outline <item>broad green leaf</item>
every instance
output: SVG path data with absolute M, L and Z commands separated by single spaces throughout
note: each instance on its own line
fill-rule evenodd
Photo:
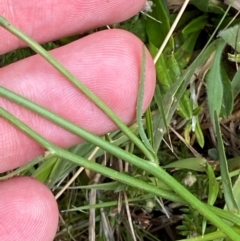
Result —
M 162 91 L 162 92 L 166 92 L 179 77 L 181 74 L 181 70 L 178 62 L 175 58 L 174 54 L 171 54 L 167 55 L 163 53 L 158 60 L 156 64 L 157 80 L 159 81 Z M 192 103 L 191 101 L 188 93 L 185 93 L 179 104 L 179 112 L 184 118 L 188 119 L 192 117 Z M 157 49 L 154 45 L 150 43 L 149 45 L 149 49 L 151 53 L 153 56 L 157 53 Z
M 183 14 L 178 23 L 177 24 L 176 30 L 177 30 L 184 27 L 187 24 L 193 19 L 197 16 L 199 16 L 199 14 L 203 14 L 198 10 L 196 9 L 192 10 L 188 10 L 186 9 Z M 171 13 L 170 17 L 171 21 L 171 23 L 173 23 L 177 15 L 177 12 L 176 14 L 172 13 Z
M 174 53 L 175 58 L 177 61 L 180 68 L 180 69 L 184 69 L 187 65 L 189 63 L 190 59 L 192 56 L 194 48 L 200 32 L 195 32 L 186 36 L 185 36 L 183 44 L 179 47 L 177 49 Z M 176 39 L 175 37 L 175 41 L 176 43 Z M 182 33 L 179 34 L 183 35 Z
M 165 54 L 162 54 L 155 65 L 156 69 L 157 79 L 159 84 L 160 84 L 163 91 L 166 91 L 172 83 L 172 80 L 168 70 L 168 68 L 165 62 L 164 55 Z M 157 54 L 158 50 L 159 49 L 150 42 L 148 46 L 148 48 L 150 52 L 153 57 Z
M 187 124 L 186 125 L 184 129 L 184 137 L 185 141 L 189 144 L 191 140 L 190 134 L 191 132 L 192 127 L 191 129 L 191 124 L 189 123 Z
M 222 30 L 219 34 L 220 37 L 224 39 L 225 42 L 238 52 L 240 52 L 240 26 L 239 24 L 225 30 Z
M 179 103 L 179 107 L 178 111 L 177 111 L 179 115 L 180 115 L 184 118 L 188 120 L 192 118 L 193 104 L 191 99 L 190 98 L 189 92 L 187 89 L 184 94 Z
M 175 82 L 177 78 L 181 75 L 181 70 L 179 66 L 179 64 L 174 55 L 174 53 L 170 53 L 170 54 L 165 53 L 164 55 L 167 67 L 168 67 L 168 70 L 172 80 L 172 82 Z
M 184 159 L 178 160 L 169 164 L 164 166 L 164 168 L 170 168 L 187 169 L 201 172 L 205 171 L 205 169 L 206 163 L 207 163 L 205 158 L 186 158 L 188 159 Z
M 169 13 L 166 0 L 152 0 L 153 4 L 152 10 L 154 10 L 148 14 L 162 23 L 157 22 L 150 18 L 146 18 L 146 29 L 149 40 L 149 42 L 152 42 L 158 49 L 164 40 L 170 28 Z M 174 48 L 173 39 L 174 38 L 171 38 L 168 45 L 169 49 L 169 53 Z
M 194 19 L 186 26 L 184 28 L 182 31 L 183 34 L 190 34 L 194 32 L 196 32 L 203 29 L 207 23 L 208 22 L 207 19 L 207 15 L 203 15 L 201 16 L 200 16 Z
M 134 34 L 140 38 L 143 42 L 146 42 L 147 38 L 146 33 L 146 20 L 141 17 L 136 19 L 134 18 L 126 22 L 121 25 L 120 24 L 120 28 L 128 31 Z
M 207 12 L 209 3 L 210 0 L 200 0 L 202 1 L 196 0 L 192 0 L 191 2 L 198 8 L 202 11 L 205 12 Z
M 203 148 L 205 143 L 205 139 L 200 125 L 199 119 L 196 115 L 196 126 L 195 133 L 197 141 L 201 148 Z
M 233 171 L 237 169 L 240 169 L 240 158 L 239 156 L 234 158 L 228 159 L 228 160 L 227 164 L 228 162 L 228 167 L 230 171 Z
M 219 189 L 219 185 L 218 181 L 217 181 L 213 170 L 211 166 L 207 162 L 206 167 L 206 172 L 208 176 L 209 180 L 208 185 L 209 183 L 208 187 L 209 185 L 208 192 L 208 203 L 209 205 L 213 205 L 215 202 L 218 196 Z
M 216 14 L 223 15 L 225 13 L 225 9 L 221 8 L 220 6 L 214 5 L 209 5 L 208 8 L 208 12 L 215 13 Z
M 46 160 L 48 161 L 46 161 L 41 165 L 39 167 L 32 175 L 32 176 L 42 182 L 45 182 L 49 176 L 50 176 L 54 169 L 54 167 L 57 163 L 58 165 L 58 160 L 59 158 L 55 156 L 51 156 L 51 157 Z
M 240 67 L 235 74 L 233 78 L 231 83 L 233 94 L 233 96 L 234 98 L 237 97 L 237 96 L 240 92 Z
M 238 175 L 238 177 L 233 186 L 233 194 L 237 203 L 237 206 L 240 207 L 240 175 Z
M 208 176 L 209 181 L 208 184 L 208 201 L 207 201 L 209 205 L 214 205 L 215 202 L 218 196 L 219 190 L 219 185 L 218 181 L 217 181 L 213 170 L 211 166 L 207 162 L 206 168 L 206 172 Z M 203 220 L 202 229 L 202 236 L 203 234 L 204 236 L 207 224 L 207 223 L 206 219 Z
M 154 96 L 154 99 L 158 107 L 159 113 L 163 120 L 163 127 L 159 126 L 160 127 L 156 130 L 158 131 L 154 131 L 154 135 L 156 135 L 152 137 L 154 138 L 153 140 L 154 144 L 153 147 L 155 147 L 155 142 L 156 138 L 153 137 L 155 137 L 159 134 L 161 135 L 161 131 L 162 132 L 165 130 L 167 130 L 168 133 L 168 129 L 167 126 L 168 126 L 166 118 L 165 107 L 163 105 L 162 99 L 162 95 L 160 89 L 158 85 L 156 85 Z M 154 120 L 156 120 L 156 118 L 153 118 L 153 130 L 154 128 Z
M 217 14 L 224 14 L 224 9 L 217 5 L 220 3 L 218 1 L 206 0 L 192 0 L 191 2 L 202 11 L 205 12 L 211 12 Z
M 229 79 L 225 68 L 224 65 L 221 65 L 222 82 L 223 86 L 223 93 L 224 91 L 223 100 L 223 104 L 226 117 L 227 116 L 231 115 L 232 113 L 234 103 L 233 102 L 233 93 L 231 83 Z
M 214 111 L 216 111 L 218 117 L 222 106 L 223 96 L 223 88 L 220 65 L 222 52 L 225 46 L 225 45 L 224 41 L 220 41 L 216 47 L 216 50 L 213 62 L 209 72 L 206 77 L 207 83 L 207 97 L 210 115 L 213 125 L 214 123 Z
M 165 108 L 165 113 L 167 124 L 169 124 L 173 115 L 175 114 L 176 110 L 177 107 L 181 97 L 182 97 L 186 90 L 194 73 L 197 68 L 205 63 L 209 57 L 215 50 L 217 45 L 219 44 L 220 40 L 218 39 L 209 45 L 197 58 L 186 70 L 181 76 L 179 79 L 177 79 L 175 83 L 171 85 L 170 89 L 163 95 L 163 100 L 162 100 L 164 108 Z M 159 148 L 164 134 L 165 134 L 166 130 L 164 122 L 162 117 L 158 112 L 153 119 L 154 133 L 155 133 L 154 140 L 155 148 L 156 152 Z M 163 130 L 160 133 L 159 129 Z
M 220 168 L 222 179 L 222 183 L 225 201 L 229 211 L 233 213 L 235 213 L 239 214 L 239 209 L 238 205 L 236 201 L 233 193 L 231 180 L 229 174 L 227 161 L 224 148 L 220 126 L 217 113 L 214 110 L 214 116 L 215 126 L 216 130 L 218 147 L 220 164 Z

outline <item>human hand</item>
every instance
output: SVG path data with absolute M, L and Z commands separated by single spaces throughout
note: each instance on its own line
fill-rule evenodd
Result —
M 108 105 L 112 108 L 119 117 L 127 124 L 132 123 L 135 118 L 136 100 L 141 64 L 142 43 L 133 35 L 121 30 L 106 30 L 88 36 L 51 52 L 58 60 L 80 79 Z M 62 0 L 54 1 L 38 1 L 22 0 L 8 1 L 0 0 L 0 14 L 38 42 L 44 42 L 75 34 L 104 25 L 122 21 L 137 13 L 143 6 L 146 0 L 113 0 L 109 1 L 101 0 L 71 0 L 67 2 Z M 102 135 L 115 129 L 115 125 L 96 107 L 72 86 L 42 58 L 36 55 L 5 67 L 0 70 L 0 84 L 5 87 L 34 101 L 90 131 L 98 135 Z M 18 177 L 0 183 L 1 198 L 0 203 L 0 240 L 35 241 L 53 241 L 56 232 L 58 223 L 58 208 L 52 193 L 42 184 L 30 177 Z M 44 152 L 43 148 L 4 120 L 0 118 L 0 172 L 4 172 L 24 164 Z M 82 141 L 77 137 L 58 127 L 48 121 L 25 109 L 0 97 L 0 106 L 5 108 L 49 140 L 62 147 L 68 147 Z M 154 92 L 155 76 L 154 64 L 148 52 L 146 61 L 147 61 L 144 103 L 145 110 L 150 102 Z M 0 55 L 25 45 L 5 30 L 0 28 Z

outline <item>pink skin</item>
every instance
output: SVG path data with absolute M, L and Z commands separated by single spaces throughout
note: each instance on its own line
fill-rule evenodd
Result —
M 1 196 L 0 203 L 0 240 L 7 241 L 14 240 L 12 241 L 22 240 L 20 241 L 41 240 L 52 241 L 54 238 L 58 221 L 58 208 L 51 192 L 41 183 L 34 179 L 27 177 L 17 177 L 0 183 Z
M 60 48 L 52 51 L 53 55 L 81 80 L 108 105 L 109 105 L 126 124 L 132 123 L 135 118 L 136 99 L 141 62 L 142 43 L 132 34 L 119 30 L 107 30 L 99 32 Z M 35 39 L 40 42 L 48 41 L 96 27 L 121 21 L 130 17 L 141 9 L 146 0 L 83 0 L 68 2 L 62 0 L 54 1 L 41 1 L 35 2 L 28 0 L 16 0 L 12 1 L 0 0 L 0 13 Z M 39 56 L 34 56 L 2 68 L 0 72 L 0 84 L 40 104 L 98 135 L 103 134 L 116 129 L 115 125 L 97 108 L 72 86 Z M 19 177 L 0 183 L 1 198 L 0 203 L 0 240 L 37 241 L 52 241 L 58 225 L 58 208 L 53 196 L 45 186 L 33 179 L 26 177 Z M 0 118 L 0 172 L 10 170 L 23 164 L 44 152 L 43 148 L 5 121 Z M 56 126 L 34 114 L 0 97 L 0 105 L 28 124 L 34 129 L 59 146 L 66 147 L 79 143 L 81 139 Z M 144 110 L 148 106 L 153 95 L 155 82 L 155 74 L 154 65 L 149 53 L 147 53 L 147 67 L 144 102 Z M 24 45 L 4 30 L 0 29 L 0 54 Z

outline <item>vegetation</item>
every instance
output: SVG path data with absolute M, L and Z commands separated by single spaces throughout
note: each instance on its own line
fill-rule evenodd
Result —
M 145 69 L 145 54 L 143 49 L 142 66 L 138 98 L 137 122 L 127 128 L 106 105 L 95 96 L 40 46 L 29 39 L 25 38 L 32 49 L 44 57 L 70 81 L 81 90 L 100 108 L 111 117 L 118 126 L 119 130 L 100 138 L 57 116 L 52 116 L 50 112 L 0 86 L 0 95 L 26 107 L 87 140 L 83 143 L 66 150 L 59 148 L 43 138 L 0 107 L 0 114 L 40 143 L 49 151 L 26 166 L 1 176 L 1 180 L 17 174 L 32 176 L 45 183 L 55 193 L 61 216 L 56 240 L 142 240 L 146 241 L 193 240 L 240 240 L 240 219 L 239 215 L 240 193 L 239 166 L 240 162 L 239 135 L 239 109 L 240 73 L 238 67 L 240 47 L 240 28 L 238 14 L 238 0 L 234 1 L 233 8 L 228 2 L 207 0 L 197 1 L 152 0 L 143 11 L 129 20 L 109 27 L 125 29 L 134 33 L 145 43 L 154 59 L 157 73 L 157 82 L 154 99 L 143 117 L 141 112 Z M 32 50 L 25 49 L 12 52 L 0 57 L 0 64 L 3 66 L 33 54 Z M 44 48 L 48 50 L 65 44 L 79 37 L 77 36 L 45 44 Z M 0 24 L 8 30 L 9 26 L 5 19 L 0 19 Z M 13 26 L 12 33 L 19 37 L 24 37 Z

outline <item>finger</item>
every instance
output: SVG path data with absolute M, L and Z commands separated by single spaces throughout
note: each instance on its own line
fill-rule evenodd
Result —
M 136 103 L 139 79 L 141 67 L 142 42 L 132 34 L 122 30 L 106 30 L 88 36 L 82 39 L 60 48 L 52 51 L 52 54 L 74 74 L 78 77 L 114 111 L 126 124 L 130 124 L 135 120 L 136 114 Z M 109 118 L 66 80 L 45 61 L 38 56 L 33 56 L 8 66 L 1 69 L 0 74 L 0 84 L 44 106 L 95 134 L 102 135 L 117 128 Z M 0 119 L 0 171 L 5 171 L 16 167 L 43 153 L 44 150 L 36 143 L 16 129 L 4 120 Z M 60 146 L 65 147 L 78 143 L 80 139 L 46 120 L 22 108 L 3 99 L 0 99 L 0 105 L 7 109 L 12 113 L 51 141 Z M 150 54 L 147 51 L 146 62 L 146 71 L 145 92 L 143 101 L 144 109 L 149 105 L 153 95 L 155 83 L 155 68 Z
M 2 15 L 15 25 L 17 26 L 24 32 L 39 42 L 44 42 L 61 38 L 61 37 L 73 35 L 97 27 L 122 21 L 132 16 L 141 10 L 146 0 L 113 0 L 109 1 L 97 0 L 69 0 L 66 4 L 65 0 L 52 1 L 47 0 L 35 2 L 28 0 L 23 1 L 21 0 L 0 0 L 0 14 Z M 23 42 L 21 42 L 14 36 L 9 33 L 5 30 L 0 28 L 0 55 L 13 49 L 24 46 Z
M 13 240 L 24 241 L 52 241 L 56 233 L 58 224 L 58 208 L 53 195 L 43 184 L 29 177 L 19 177 L 0 182 L 1 199 L 0 200 L 0 240 L 5 241 Z

